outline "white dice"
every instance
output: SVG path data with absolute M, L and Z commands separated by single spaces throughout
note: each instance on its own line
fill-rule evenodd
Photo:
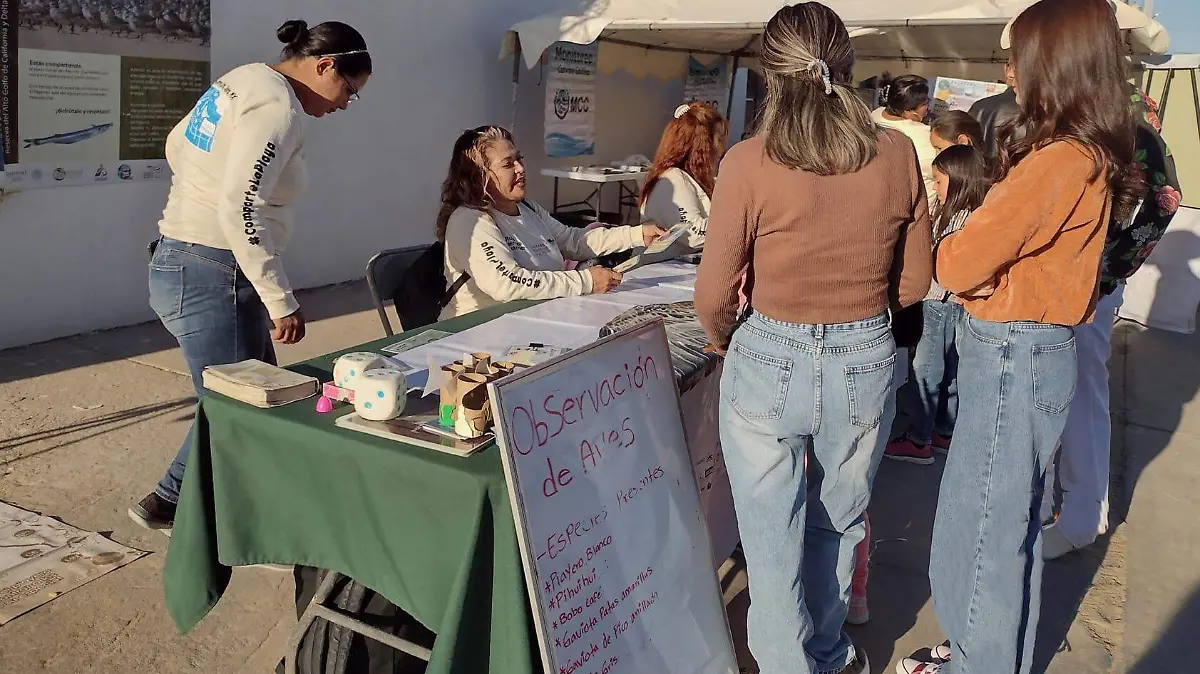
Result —
M 403 411 L 407 397 L 407 384 L 404 372 L 396 368 L 387 367 L 368 370 L 359 374 L 354 384 L 354 404 L 356 412 L 361 418 L 371 421 L 387 421 L 398 417 Z
M 357 352 L 343 355 L 336 359 L 334 366 L 334 383 L 337 387 L 353 390 L 356 381 L 360 375 L 368 370 L 388 367 L 388 363 L 378 354 L 367 352 Z

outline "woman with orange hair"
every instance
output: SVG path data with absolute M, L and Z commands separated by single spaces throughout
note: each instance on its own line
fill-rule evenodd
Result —
M 641 195 L 641 212 L 644 220 L 657 223 L 668 229 L 687 222 L 689 231 L 686 241 L 687 252 L 694 252 L 703 247 L 707 229 L 710 200 L 716 179 L 717 167 L 728 136 L 728 123 L 710 104 L 693 103 L 676 108 L 674 119 L 666 126 Z

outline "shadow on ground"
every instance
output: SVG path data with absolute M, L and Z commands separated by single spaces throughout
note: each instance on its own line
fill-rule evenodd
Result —
M 177 348 L 176 340 L 157 321 L 135 326 L 78 335 L 42 343 L 0 351 L 0 384 L 50 375 L 59 372 L 92 366 L 113 361 L 133 359 Z M 374 310 L 374 306 L 364 281 L 355 281 L 302 292 L 299 296 L 307 321 L 311 323 L 350 314 Z

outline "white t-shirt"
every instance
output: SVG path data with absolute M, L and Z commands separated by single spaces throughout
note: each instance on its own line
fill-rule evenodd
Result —
M 603 255 L 629 250 L 644 244 L 640 226 L 585 229 L 568 227 L 559 222 L 540 206 L 534 204 L 532 209 L 520 203 L 518 216 L 511 216 L 495 211 L 487 213 L 461 206 L 452 213 L 447 226 L 445 241 L 445 274 L 447 286 L 451 286 L 463 271 L 471 275 L 440 314 L 443 320 L 508 301 L 552 298 L 584 295 L 592 291 L 592 277 L 587 270 L 564 271 L 566 259 L 585 261 Z
M 696 181 L 686 172 L 678 168 L 672 168 L 663 172 L 651 189 L 649 196 L 641 208 L 641 214 L 644 221 L 652 221 L 667 229 L 684 222 L 689 223 L 687 245 L 693 251 L 703 248 L 707 229 L 710 205 L 710 198 Z
M 914 143 L 926 191 L 926 197 L 932 207 L 936 201 L 936 185 L 933 174 L 933 164 L 938 154 L 931 141 L 931 127 L 923 123 L 905 119 L 897 120 L 888 119 L 884 115 L 884 108 L 877 108 L 872 113 L 873 120 L 880 126 L 897 130 L 906 135 Z
M 256 63 L 238 67 L 217 80 L 186 117 L 168 135 L 165 154 L 173 173 L 172 184 L 159 229 L 164 236 L 183 241 L 232 251 L 238 265 L 253 286 L 272 318 L 283 318 L 299 309 L 280 257 L 291 239 L 292 225 L 290 207 L 306 188 L 307 176 L 304 158 L 304 112 L 288 80 L 266 64 Z

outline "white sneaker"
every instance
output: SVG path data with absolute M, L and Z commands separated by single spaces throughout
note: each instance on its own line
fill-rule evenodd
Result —
M 941 644 L 931 649 L 932 662 L 918 660 L 911 658 L 904 658 L 896 667 L 897 674 L 937 674 L 942 666 L 951 659 L 952 651 L 948 645 Z
M 942 663 L 926 662 L 920 661 L 910 658 L 905 658 L 898 663 L 896 669 L 897 674 L 937 674 L 940 670 Z

